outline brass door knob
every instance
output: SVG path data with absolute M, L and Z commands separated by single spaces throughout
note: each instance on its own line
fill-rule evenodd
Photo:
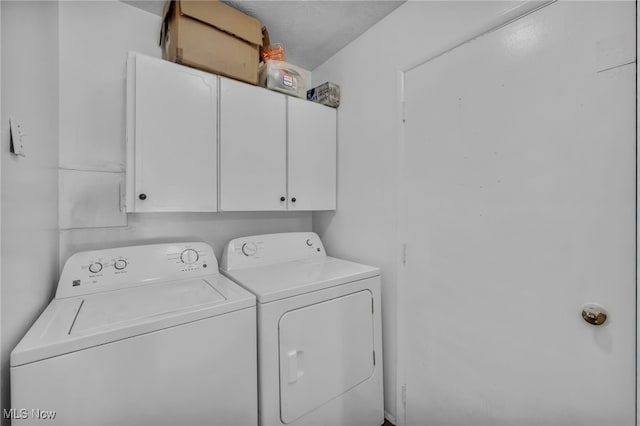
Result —
M 588 304 L 583 307 L 582 312 L 582 316 L 584 320 L 588 323 L 592 325 L 597 326 L 603 325 L 606 321 L 608 315 L 606 311 L 603 307 L 596 304 Z

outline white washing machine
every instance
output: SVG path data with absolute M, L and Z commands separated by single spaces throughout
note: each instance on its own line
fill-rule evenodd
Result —
M 258 303 L 259 417 L 261 426 L 285 425 L 350 426 L 360 425 L 378 426 L 384 423 L 380 301 L 380 270 L 376 268 L 326 256 L 322 242 L 316 234 L 304 232 L 252 236 L 229 241 L 223 253 L 221 268 L 223 273 L 256 295 Z
M 72 426 L 111 425 L 221 425 L 257 425 L 256 301 L 253 295 L 220 274 L 212 248 L 204 243 L 176 243 L 129 247 L 77 253 L 66 262 L 53 300 L 11 354 L 10 365 L 12 416 L 15 424 L 39 424 Z

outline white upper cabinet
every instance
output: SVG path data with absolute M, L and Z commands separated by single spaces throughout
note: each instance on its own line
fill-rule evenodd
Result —
M 287 209 L 286 130 L 286 99 L 284 95 L 221 77 L 220 82 L 220 211 L 270 211 Z
M 325 106 L 162 60 L 130 52 L 127 64 L 127 171 L 126 212 L 144 212 L 287 211 L 335 210 L 336 206 L 336 110 Z
M 293 210 L 336 210 L 336 110 L 319 104 L 296 98 L 288 97 L 288 209 Z
M 241 83 L 221 77 L 220 96 L 220 211 L 332 210 L 336 208 L 336 110 L 325 106 Z
M 127 72 L 127 212 L 188 211 L 217 211 L 217 76 L 166 61 L 137 54 L 129 54 Z

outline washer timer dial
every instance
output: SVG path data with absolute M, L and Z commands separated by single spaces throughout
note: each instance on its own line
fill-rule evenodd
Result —
M 243 244 L 241 249 L 242 253 L 246 256 L 251 256 L 255 255 L 258 249 L 257 248 L 256 244 L 251 242 L 249 242 Z
M 181 261 L 186 264 L 192 264 L 198 261 L 199 257 L 199 255 L 197 251 L 193 249 L 186 249 L 181 253 L 180 257 Z
M 102 264 L 98 262 L 93 262 L 95 263 L 90 264 L 88 268 L 91 273 L 98 273 L 102 271 L 103 267 L 103 265 Z
M 117 270 L 123 270 L 125 267 L 126 269 L 127 264 L 126 260 L 122 259 L 119 259 L 114 262 L 114 268 Z

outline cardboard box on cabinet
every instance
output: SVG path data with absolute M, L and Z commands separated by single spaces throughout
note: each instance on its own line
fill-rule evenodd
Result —
M 216 0 L 200 1 L 178 1 L 167 1 L 164 8 L 160 39 L 164 59 L 247 82 L 255 85 L 258 81 L 259 49 L 262 44 L 262 34 L 260 21 Z

